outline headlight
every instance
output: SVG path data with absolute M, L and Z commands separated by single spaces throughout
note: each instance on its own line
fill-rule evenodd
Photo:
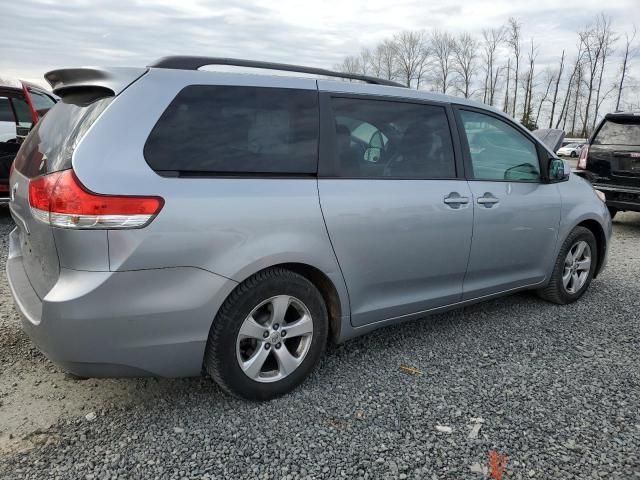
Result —
M 601 191 L 594 188 L 594 191 L 595 193 L 601 201 L 606 203 L 606 195 Z

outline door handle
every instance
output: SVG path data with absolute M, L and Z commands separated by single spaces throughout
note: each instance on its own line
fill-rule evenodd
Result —
M 483 205 L 487 208 L 490 208 L 495 204 L 499 203 L 499 200 L 490 193 L 486 192 L 485 194 L 477 199 L 477 203 L 481 205 Z
M 459 206 L 469 203 L 469 198 L 461 196 L 458 192 L 452 192 L 444 198 L 443 202 L 451 207 L 456 209 L 461 207 Z

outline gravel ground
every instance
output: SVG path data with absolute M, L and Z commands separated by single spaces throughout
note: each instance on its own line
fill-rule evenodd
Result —
M 520 294 L 377 332 L 330 349 L 314 375 L 300 388 L 286 397 L 259 405 L 234 399 L 223 394 L 209 379 L 75 380 L 66 376 L 39 354 L 21 333 L 4 278 L 7 234 L 12 226 L 8 215 L 0 210 L 0 440 L 0 478 L 235 478 L 344 478 L 484 479 L 491 449 L 507 456 L 505 479 L 640 479 L 640 332 L 638 275 L 640 271 L 640 214 L 621 214 L 616 220 L 608 267 L 579 303 L 562 307 L 546 303 L 529 294 Z M 477 438 L 470 438 L 474 418 L 483 418 Z

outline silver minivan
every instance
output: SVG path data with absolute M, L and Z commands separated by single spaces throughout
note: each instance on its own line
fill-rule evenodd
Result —
M 612 223 L 602 195 L 520 125 L 497 110 L 472 101 L 394 86 L 393 82 L 311 68 L 202 57 L 167 57 L 146 68 L 81 68 L 54 70 L 45 76 L 61 101 L 34 127 L 18 153 L 10 179 L 10 210 L 17 226 L 10 236 L 7 276 L 25 331 L 52 361 L 78 376 L 192 376 L 207 371 L 224 390 L 247 399 L 268 399 L 292 390 L 313 370 L 329 341 L 339 342 L 384 326 L 522 290 L 534 290 L 547 300 L 563 305 L 579 299 L 605 264 Z M 203 71 L 200 67 L 218 64 L 268 68 L 316 75 L 303 77 Z M 338 76 L 359 82 L 326 80 Z

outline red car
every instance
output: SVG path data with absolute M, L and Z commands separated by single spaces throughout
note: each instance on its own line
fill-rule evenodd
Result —
M 38 121 L 57 101 L 57 97 L 39 86 L 26 82 L 0 80 L 0 204 L 8 202 L 10 198 L 9 185 L 9 175 L 13 160 L 22 142 L 31 129 Z

